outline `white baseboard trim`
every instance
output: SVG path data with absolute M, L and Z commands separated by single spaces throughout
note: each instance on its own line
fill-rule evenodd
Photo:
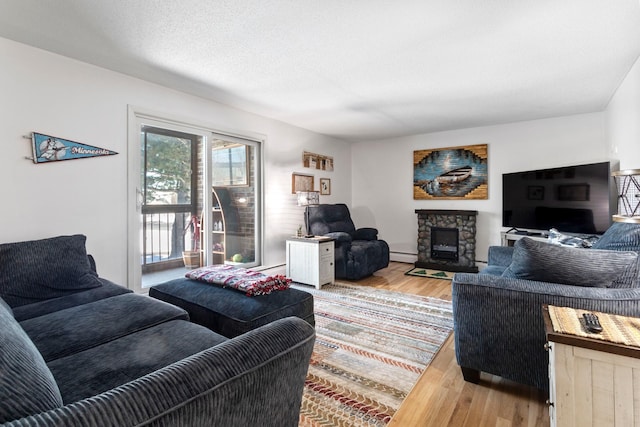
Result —
M 261 272 L 267 274 L 285 274 L 286 266 L 286 264 L 277 264 L 275 265 L 267 266 L 263 265 L 255 267 L 252 268 L 252 270 Z
M 417 254 L 413 254 L 404 252 L 396 252 L 390 251 L 390 261 L 400 262 L 414 264 L 418 260 Z M 476 260 L 476 266 L 481 270 L 487 267 L 487 261 L 480 261 Z
M 391 251 L 390 254 L 390 261 L 409 263 L 414 264 L 417 260 L 417 254 L 413 254 L 404 252 L 395 252 Z

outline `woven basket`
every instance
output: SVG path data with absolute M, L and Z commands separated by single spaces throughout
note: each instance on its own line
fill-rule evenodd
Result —
M 183 260 L 185 267 L 186 268 L 190 269 L 194 269 L 200 267 L 200 252 L 198 251 L 183 251 Z

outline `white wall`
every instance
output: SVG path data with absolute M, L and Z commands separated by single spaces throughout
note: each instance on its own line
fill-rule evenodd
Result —
M 0 87 L 1 147 L 0 166 L 2 211 L 0 234 L 0 243 L 79 233 L 88 235 L 87 248 L 97 259 L 99 274 L 111 280 L 125 285 L 127 276 L 127 105 L 164 113 L 168 117 L 208 126 L 221 131 L 264 135 L 265 238 L 264 265 L 284 263 L 285 238 L 294 234 L 303 217 L 303 209 L 296 206 L 295 196 L 291 194 L 291 172 L 314 173 L 318 190 L 320 176 L 332 179 L 332 196 L 321 196 L 321 202 L 332 203 L 351 199 L 350 144 L 206 100 L 0 38 Z M 34 131 L 116 151 L 119 155 L 35 165 L 24 157 L 31 155 L 30 141 L 22 137 Z M 313 172 L 302 167 L 303 150 L 334 156 L 334 172 Z
M 388 241 L 393 252 L 392 259 L 411 260 L 412 256 L 402 254 L 416 254 L 417 224 L 415 209 L 454 209 L 479 211 L 476 260 L 486 261 L 488 246 L 500 244 L 501 218 L 501 177 L 502 173 L 610 160 L 621 169 L 640 169 L 640 58 L 624 79 L 604 112 L 429 134 L 372 142 L 353 143 L 352 201 L 355 221 L 358 226 L 372 225 L 379 228 L 381 237 Z M 478 144 L 489 144 L 489 199 L 473 201 L 437 201 L 413 200 L 412 183 L 412 155 L 414 150 Z
M 389 242 L 397 260 L 401 253 L 416 254 L 417 220 L 414 209 L 456 209 L 479 210 L 477 260 L 486 260 L 487 246 L 499 243 L 501 227 L 501 174 L 507 172 L 617 159 L 623 169 L 640 168 L 640 65 L 636 64 L 622 84 L 605 112 L 414 136 L 381 141 L 349 144 L 206 100 L 0 38 L 0 57 L 4 58 L 0 72 L 0 110 L 3 154 L 0 158 L 2 217 L 0 223 L 0 242 L 34 239 L 62 234 L 80 233 L 88 235 L 88 250 L 97 257 L 100 275 L 121 283 L 126 283 L 127 215 L 127 105 L 133 105 L 224 131 L 265 135 L 265 265 L 284 263 L 284 241 L 302 222 L 302 208 L 295 207 L 295 198 L 290 192 L 291 172 L 311 173 L 300 164 L 303 150 L 334 156 L 335 172 L 314 172 L 317 190 L 320 177 L 332 179 L 332 196 L 321 196 L 322 203 L 346 202 L 350 204 L 356 226 L 378 226 L 382 238 Z M 489 199 L 474 201 L 435 201 L 413 200 L 412 183 L 412 155 L 414 150 L 477 144 L 489 144 Z M 30 142 L 21 137 L 35 131 L 118 151 L 118 156 L 36 165 L 24 158 L 31 155 Z
M 604 161 L 610 160 L 606 140 L 604 112 L 509 124 L 419 135 L 382 141 L 355 143 L 352 150 L 353 164 L 352 181 L 354 221 L 357 226 L 374 226 L 379 229 L 380 237 L 388 241 L 392 252 L 392 259 L 405 260 L 416 259 L 401 254 L 415 254 L 417 250 L 417 222 L 416 209 L 478 210 L 477 225 L 477 243 L 476 260 L 486 262 L 488 246 L 500 244 L 502 192 L 502 173 Z M 413 200 L 413 150 L 481 144 L 488 144 L 489 186 L 489 200 Z
M 620 169 L 640 169 L 640 58 L 634 65 L 610 102 L 606 111 L 607 123 L 607 135 L 611 156 L 620 158 Z

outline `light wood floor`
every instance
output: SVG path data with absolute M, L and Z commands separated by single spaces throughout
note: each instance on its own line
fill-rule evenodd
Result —
M 453 333 L 409 394 L 389 425 L 390 427 L 455 426 L 497 426 L 501 427 L 518 426 L 549 426 L 548 410 L 545 403 L 546 395 L 536 389 L 521 385 L 484 373 L 479 384 L 465 383 L 455 359 Z M 404 275 L 412 266 L 411 264 L 392 262 L 388 268 L 379 271 L 373 276 L 353 283 L 378 288 L 451 300 L 451 282 L 447 280 L 429 279 Z

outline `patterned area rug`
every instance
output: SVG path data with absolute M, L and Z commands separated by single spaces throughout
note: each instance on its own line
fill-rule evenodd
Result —
M 308 286 L 296 285 L 292 286 L 313 294 L 316 326 L 316 341 L 305 386 L 299 424 L 304 427 L 327 426 L 386 426 L 418 379 L 452 331 L 452 311 L 451 302 L 434 298 L 410 295 L 363 286 L 341 283 L 324 286 L 321 291 Z
M 407 275 L 416 276 L 420 277 L 441 279 L 448 280 L 452 280 L 455 273 L 446 271 L 434 270 L 422 268 L 413 268 L 408 271 L 404 274 Z

